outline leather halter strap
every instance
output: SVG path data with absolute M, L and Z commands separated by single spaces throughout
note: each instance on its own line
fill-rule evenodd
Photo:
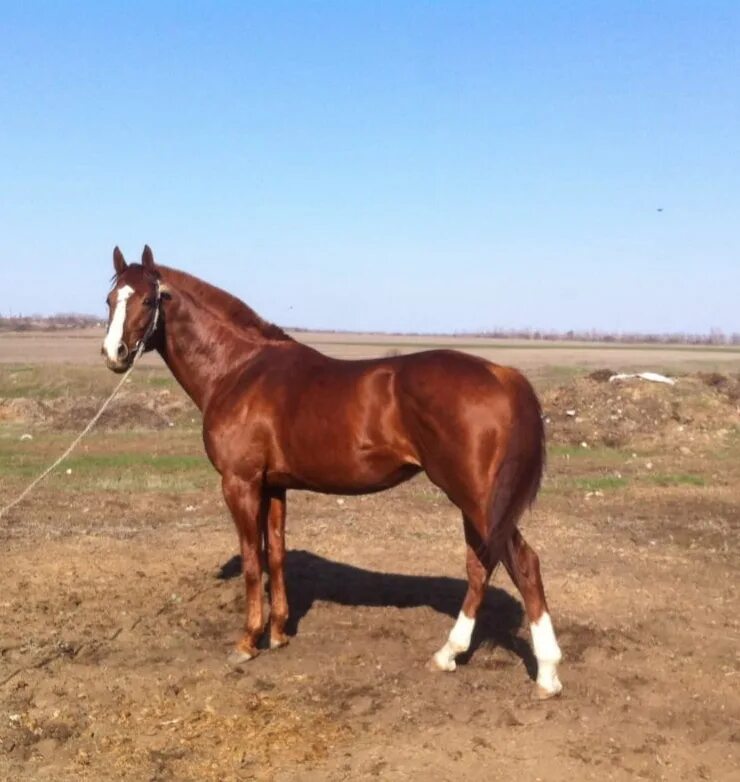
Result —
M 144 351 L 147 342 L 154 334 L 158 326 L 160 318 L 160 307 L 162 299 L 161 288 L 159 279 L 154 278 L 155 290 L 155 300 L 153 308 L 153 314 L 149 324 L 144 334 L 134 347 L 134 352 L 135 360 L 139 358 Z

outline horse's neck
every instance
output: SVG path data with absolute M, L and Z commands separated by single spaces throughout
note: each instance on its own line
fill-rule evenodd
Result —
M 159 348 L 159 352 L 177 380 L 202 412 L 223 377 L 237 366 L 243 363 L 267 344 L 268 340 L 261 335 L 257 327 L 253 330 L 234 325 L 227 317 L 220 317 L 218 313 L 196 301 L 187 290 L 174 288 L 168 281 L 172 299 L 166 302 L 164 322 L 164 338 Z

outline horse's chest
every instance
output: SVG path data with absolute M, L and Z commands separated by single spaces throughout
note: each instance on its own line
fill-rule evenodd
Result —
M 227 418 L 219 421 L 207 420 L 204 424 L 203 436 L 205 448 L 209 459 L 220 473 L 238 467 L 239 473 L 249 469 L 262 470 L 268 461 L 270 451 L 275 450 L 270 446 L 275 440 L 273 429 L 257 417 L 243 416 L 233 421 Z

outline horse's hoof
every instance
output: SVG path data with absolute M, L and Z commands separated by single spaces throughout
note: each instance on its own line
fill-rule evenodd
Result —
M 270 643 L 269 645 L 271 650 L 281 648 L 287 646 L 289 642 L 289 638 L 284 635 L 278 635 L 280 636 L 270 637 Z
M 454 672 L 457 666 L 454 659 L 450 659 L 448 655 L 441 651 L 436 653 L 432 657 L 428 662 L 427 665 L 428 670 L 435 672 Z
M 558 696 L 562 691 L 562 685 L 558 676 L 556 663 L 540 662 L 537 677 L 537 697 L 542 700 Z
M 546 688 L 539 684 L 536 685 L 535 691 L 535 695 L 538 700 L 546 700 L 560 696 L 562 692 L 562 684 L 558 681 L 555 687 L 551 689 Z
M 227 658 L 228 664 L 233 667 L 238 667 L 256 657 L 258 653 L 256 649 L 251 653 L 240 648 L 236 648 L 230 652 Z

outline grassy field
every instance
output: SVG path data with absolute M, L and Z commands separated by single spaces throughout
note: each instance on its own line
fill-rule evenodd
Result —
M 137 369 L 103 424 L 29 499 L 0 521 L 3 569 L 0 578 L 0 779 L 292 780 L 405 779 L 734 780 L 740 727 L 737 539 L 740 519 L 740 414 L 728 393 L 693 376 L 682 377 L 675 388 L 638 385 L 618 389 L 586 379 L 589 366 L 631 369 L 599 346 L 599 362 L 581 361 L 594 347 L 514 347 L 502 357 L 535 355 L 531 374 L 542 396 L 549 434 L 548 471 L 538 503 L 521 523 L 525 535 L 540 553 L 554 624 L 564 653 L 562 698 L 542 703 L 532 698 L 534 662 L 519 597 L 502 571 L 496 572 L 475 634 L 473 652 L 455 674 L 431 674 L 425 663 L 448 633 L 464 592 L 464 549 L 459 514 L 424 476 L 377 496 L 347 498 L 296 493 L 289 498 L 287 568 L 293 638 L 287 649 L 263 654 L 240 671 L 226 666 L 225 655 L 242 628 L 243 595 L 232 525 L 221 499 L 218 478 L 203 455 L 198 413 L 153 358 Z M 64 448 L 118 379 L 91 362 L 75 363 L 79 339 L 66 361 L 59 342 L 49 363 L 46 336 L 35 352 L 29 339 L 22 364 L 0 354 L 0 503 L 7 502 Z M 703 350 L 674 355 L 630 348 L 630 356 L 650 356 L 649 368 L 694 373 L 697 367 L 739 371 L 740 356 Z M 383 353 L 399 345 L 384 341 L 329 345 L 338 352 Z

